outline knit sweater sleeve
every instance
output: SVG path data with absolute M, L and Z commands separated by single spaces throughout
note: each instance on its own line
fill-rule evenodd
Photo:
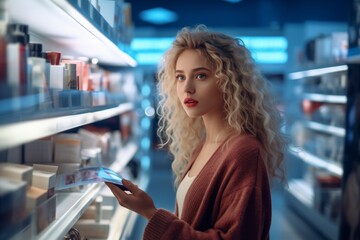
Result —
M 213 228 L 205 231 L 196 231 L 194 228 L 184 221 L 180 220 L 177 216 L 168 211 L 163 209 L 159 209 L 150 220 L 145 230 L 144 235 L 144 240 L 171 239 L 176 240 L 185 239 L 202 240 L 221 239 L 225 239 L 229 240 L 234 239 L 238 240 L 245 239 L 250 239 L 254 240 L 262 238 L 264 218 L 263 211 L 263 206 L 261 203 L 261 190 L 253 187 L 248 187 L 245 189 L 241 189 L 224 198 L 223 207 Z

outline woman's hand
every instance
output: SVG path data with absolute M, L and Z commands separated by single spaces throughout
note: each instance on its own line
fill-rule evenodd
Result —
M 141 215 L 148 220 L 152 217 L 156 210 L 157 210 L 151 197 L 145 192 L 141 190 L 138 186 L 127 180 L 123 179 L 122 182 L 124 186 L 131 192 L 129 193 L 122 190 L 117 186 L 111 183 L 106 182 L 106 184 L 110 189 L 114 195 L 117 199 L 120 205 Z

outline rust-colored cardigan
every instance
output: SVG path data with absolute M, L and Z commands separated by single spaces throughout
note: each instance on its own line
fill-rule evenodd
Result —
M 177 209 L 175 214 L 163 209 L 158 209 L 148 223 L 145 229 L 143 239 L 150 240 L 160 239 L 167 240 L 227 239 L 245 240 L 269 239 L 269 233 L 271 221 L 271 196 L 267 172 L 261 154 L 261 147 L 257 139 L 250 135 L 233 136 L 227 145 L 222 144 L 211 157 L 191 185 L 185 198 L 181 220 L 177 216 Z M 195 151 L 188 167 L 187 172 L 199 153 L 201 145 Z

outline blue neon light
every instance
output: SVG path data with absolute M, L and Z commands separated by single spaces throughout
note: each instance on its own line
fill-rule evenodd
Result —
M 241 39 L 244 43 L 246 47 L 250 50 L 255 61 L 260 64 L 285 64 L 288 58 L 287 53 L 288 42 L 286 38 L 281 36 L 245 36 L 241 37 L 236 37 Z M 136 56 L 135 56 L 137 60 L 140 65 L 157 65 L 161 61 L 162 57 L 165 52 L 171 45 L 174 39 L 175 38 L 135 38 L 132 42 L 131 46 Z

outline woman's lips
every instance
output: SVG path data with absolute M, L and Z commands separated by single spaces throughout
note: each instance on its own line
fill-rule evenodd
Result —
M 195 107 L 198 103 L 199 102 L 191 98 L 185 98 L 184 103 L 187 107 Z

